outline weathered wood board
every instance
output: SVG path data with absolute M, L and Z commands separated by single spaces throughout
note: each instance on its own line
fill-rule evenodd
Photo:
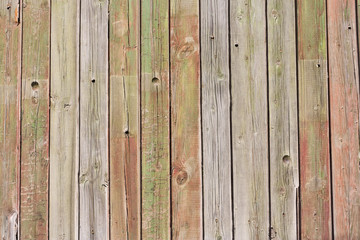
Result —
M 21 44 L 21 27 L 18 0 L 0 1 L 0 4 L 0 102 L 0 195 L 0 239 L 15 240 L 18 234 L 19 210 L 19 167 L 19 159 L 20 113 L 19 109 L 20 103 Z
M 201 139 L 200 106 L 200 55 L 199 32 L 199 2 L 196 0 L 172 0 L 170 3 L 170 42 L 171 48 L 170 52 L 171 72 L 171 152 L 172 189 L 172 239 L 185 239 L 189 240 L 194 239 L 202 239 L 202 200 L 201 169 Z
M 0 4 L 0 236 L 2 240 L 37 239 L 71 240 L 144 239 L 354 239 L 360 238 L 360 225 L 359 114 L 359 74 L 360 0 L 228 0 L 2 0 Z
M 230 21 L 231 39 L 230 43 L 231 61 L 231 104 L 233 166 L 233 195 L 234 233 L 234 239 L 264 239 L 268 237 L 269 221 L 269 213 L 268 165 L 268 136 L 267 71 L 266 24 L 266 1 L 261 0 L 249 1 L 245 0 L 241 1 L 233 0 L 230 3 Z
M 140 21 L 139 17 L 140 11 L 140 1 L 136 0 L 111 0 L 110 3 L 110 66 L 110 193 L 110 210 L 111 214 L 110 225 L 111 239 L 128 239 L 133 240 L 140 239 L 141 220 L 140 213 L 140 164 L 139 143 L 140 137 L 138 128 L 139 122 L 139 87 L 140 83 L 139 72 L 139 59 Z
M 141 101 L 141 128 L 142 184 L 142 239 L 170 239 L 170 233 L 170 140 L 169 69 L 169 1 L 165 0 L 143 0 L 141 3 Z
M 298 34 L 298 73 L 299 111 L 299 140 L 300 168 L 301 224 L 301 239 L 331 239 L 332 235 L 331 216 L 330 160 L 329 147 L 329 116 L 328 93 L 327 41 L 326 36 L 326 6 L 324 0 L 298 0 L 297 4 Z
M 109 239 L 109 181 L 108 148 L 108 57 L 108 0 L 97 1 L 89 0 L 82 0 L 80 10 L 81 14 L 80 19 L 80 44 L 80 112 L 80 138 L 79 191 L 79 199 L 80 203 L 79 216 L 79 240 L 105 240 Z
M 229 6 L 227 1 L 200 0 L 201 10 L 201 45 L 202 103 L 203 174 L 203 203 L 204 239 L 233 239 L 232 222 L 232 203 L 231 160 L 230 111 L 230 92 L 229 51 L 228 10 Z
M 358 51 L 356 25 L 356 2 L 347 0 L 343 1 L 327 0 L 328 18 L 329 69 L 330 106 L 331 140 L 332 174 L 332 180 L 334 219 L 334 239 L 360 239 L 360 233 L 360 189 L 359 152 L 359 92 Z
M 296 12 L 295 1 L 281 0 L 269 0 L 267 8 L 268 30 L 268 44 L 269 108 L 269 129 L 270 151 L 270 186 L 271 212 L 270 235 L 272 239 L 297 239 L 297 190 L 299 186 L 298 157 L 298 139 L 297 92 L 296 41 Z
M 27 0 L 22 2 L 23 6 L 22 21 L 22 77 L 21 130 L 21 178 L 20 235 L 20 239 L 38 239 L 36 240 L 48 239 L 48 188 L 49 148 L 49 97 L 50 29 L 50 0 Z
M 78 239 L 79 219 L 78 185 L 79 157 L 79 35 L 79 1 L 67 0 L 61 0 L 59 1 L 53 1 L 51 7 L 51 80 L 50 103 L 50 190 L 49 200 L 50 202 L 49 211 L 49 239 L 60 240 L 65 239 L 69 239 L 73 240 Z

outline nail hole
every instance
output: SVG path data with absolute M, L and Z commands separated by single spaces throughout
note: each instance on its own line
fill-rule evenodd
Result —
M 127 135 L 129 134 L 129 130 L 127 129 L 123 132 Z
M 289 160 L 291 160 L 289 155 L 287 155 L 283 156 L 283 159 L 282 159 L 284 163 L 287 163 L 291 161 Z
M 92 79 L 91 82 L 94 83 L 95 83 L 95 79 Z
M 238 47 L 240 45 L 237 43 L 235 43 L 235 47 Z
M 156 84 L 159 83 L 159 79 L 156 77 L 155 76 L 152 80 L 152 83 Z
M 315 65 L 319 68 L 320 66 L 319 62 L 318 64 Z
M 351 26 L 348 26 L 348 29 L 351 30 Z
M 31 84 L 31 86 L 33 90 L 37 90 L 39 87 L 39 83 L 37 81 L 33 81 Z
M 212 36 L 210 36 L 211 39 L 215 39 L 214 38 L 213 34 Z

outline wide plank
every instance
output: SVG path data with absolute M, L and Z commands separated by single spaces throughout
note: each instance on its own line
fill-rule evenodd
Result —
M 270 0 L 267 5 L 268 33 L 268 64 L 269 86 L 269 124 L 270 156 L 270 175 L 271 223 L 270 234 L 272 239 L 297 239 L 297 191 L 299 186 L 298 157 L 298 127 L 297 94 L 296 35 L 296 20 L 295 16 L 296 12 L 295 1 L 281 0 Z
M 20 95 L 21 47 L 21 25 L 19 13 L 19 4 L 17 0 L 0 1 L 0 99 L 0 195 L 0 238 L 6 240 L 16 240 L 18 235 L 19 215 L 19 168 L 19 159 L 20 113 L 19 109 L 20 103 Z
M 327 41 L 326 36 L 326 9 L 325 0 L 298 0 L 297 4 L 298 34 L 298 71 L 299 115 L 299 143 L 300 171 L 300 193 L 301 239 L 332 239 L 331 214 L 330 164 L 329 141 L 329 116 L 328 93 Z
M 49 239 L 60 240 L 73 240 L 78 239 L 79 206 L 78 197 L 79 143 L 79 31 L 79 1 L 67 0 L 52 1 L 51 10 L 51 61 L 50 124 L 50 187 L 49 200 L 50 204 L 49 209 Z
M 201 0 L 201 45 L 202 107 L 203 171 L 203 195 L 204 239 L 232 239 L 233 235 L 232 210 L 231 153 L 230 116 L 230 71 L 228 38 L 229 34 L 228 27 L 229 22 L 228 20 L 229 8 L 228 1 Z
M 80 203 L 79 216 L 79 240 L 105 240 L 109 239 L 109 192 L 108 137 L 108 25 L 108 0 L 82 0 L 80 10 L 81 14 L 80 19 L 80 114 L 80 144 L 79 185 L 79 198 Z
M 332 178 L 334 226 L 334 238 L 339 239 L 360 239 L 360 194 L 359 146 L 359 74 L 357 37 L 356 26 L 356 5 L 355 1 L 343 0 L 327 0 L 328 18 L 328 35 L 329 57 L 329 73 L 331 140 L 332 172 Z
M 266 1 L 260 0 L 249 1 L 245 0 L 230 0 L 231 58 L 232 130 L 233 172 L 234 190 L 234 239 L 264 239 L 268 237 L 269 221 L 269 199 L 268 178 L 269 174 L 268 143 L 268 118 L 267 87 L 267 63 L 266 34 Z
M 141 105 L 141 126 L 142 186 L 142 239 L 170 239 L 170 148 L 170 132 L 169 77 L 169 0 L 143 0 L 141 3 Z
M 48 239 L 48 179 L 49 157 L 49 75 L 50 71 L 49 67 L 50 59 L 50 0 L 28 0 L 23 2 L 23 9 L 22 18 L 23 22 L 22 59 L 22 101 L 21 148 L 21 196 L 20 219 L 20 239 L 31 239 L 43 240 Z
M 111 239 L 128 239 L 133 240 L 140 239 L 141 218 L 140 213 L 140 164 L 139 143 L 140 137 L 138 128 L 139 122 L 139 87 L 140 83 L 139 72 L 140 9 L 140 5 L 138 0 L 111 0 L 110 3 L 110 69 L 110 211 L 111 215 L 110 224 Z
M 170 42 L 171 48 L 170 52 L 171 66 L 171 130 L 172 170 L 172 239 L 176 239 L 180 240 L 185 239 L 190 240 L 202 239 L 202 209 L 201 160 L 200 85 L 200 57 L 199 34 L 199 2 L 196 0 L 170 0 Z

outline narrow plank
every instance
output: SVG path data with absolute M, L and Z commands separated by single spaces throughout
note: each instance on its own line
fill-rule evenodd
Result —
M 203 174 L 204 234 L 204 239 L 232 239 L 232 227 L 231 161 L 230 110 L 230 89 L 228 31 L 228 10 L 229 6 L 227 1 L 201 0 L 201 44 L 202 98 L 202 114 L 203 148 Z
M 140 213 L 140 173 L 139 136 L 138 132 L 139 118 L 139 48 L 139 29 L 140 5 L 138 0 L 110 0 L 110 98 L 110 204 L 110 210 L 111 214 L 110 227 L 111 239 L 140 239 L 141 218 Z
M 93 0 L 82 0 L 80 12 L 81 12 L 80 21 L 81 26 L 80 35 L 80 121 L 80 148 L 79 185 L 80 211 L 79 215 L 80 239 L 103 240 L 109 239 L 109 212 L 108 187 L 109 183 L 108 162 L 108 0 L 95 1 Z
M 49 139 L 48 135 L 49 125 L 49 60 L 50 53 L 49 51 L 50 41 L 50 0 L 28 0 L 23 2 L 23 17 L 22 74 L 22 99 L 21 162 L 21 177 L 20 238 L 23 239 L 38 239 L 36 240 L 48 239 L 48 195 Z
M 78 64 L 79 54 L 78 44 L 79 32 L 79 2 L 71 0 L 52 1 L 51 10 L 51 75 L 50 144 L 50 195 L 49 218 L 49 239 L 60 240 L 67 239 L 78 240 L 78 203 L 78 181 L 79 147 L 79 122 L 78 118 L 79 114 L 79 68 Z
M 1 1 L 0 6 L 0 104 L 0 198 L 0 238 L 6 240 L 16 240 L 18 233 L 19 209 L 19 152 L 20 116 L 19 112 L 20 96 L 20 77 L 21 63 L 20 59 L 21 55 L 21 26 L 18 10 L 19 5 L 17 0 L 11 0 L 7 1 Z
M 142 16 L 141 21 L 141 118 L 142 174 L 142 239 L 170 239 L 170 180 L 169 176 L 170 170 L 170 149 L 169 130 L 170 126 L 169 119 L 169 32 L 169 0 L 145 0 L 141 2 L 141 12 Z
M 234 190 L 234 239 L 264 239 L 268 238 L 269 220 L 268 157 L 268 126 L 267 103 L 267 73 L 266 50 L 266 1 L 260 0 L 249 1 L 245 0 L 240 1 L 230 0 L 231 58 L 232 115 L 233 168 Z
M 300 190 L 301 202 L 301 239 L 331 239 L 332 235 L 331 222 L 330 166 L 329 147 L 329 123 L 328 100 L 328 88 L 326 24 L 326 6 L 324 0 L 298 0 L 297 4 L 298 8 L 298 51 L 299 121 L 300 161 L 300 178 L 301 186 Z
M 296 57 L 296 33 L 295 28 L 296 24 L 295 15 L 296 12 L 295 1 L 279 0 L 270 0 L 267 7 L 268 25 L 268 58 L 269 80 L 269 99 L 270 169 L 271 219 L 271 237 L 274 239 L 297 239 L 297 216 L 296 193 L 299 184 L 298 161 L 298 143 L 297 88 Z
M 196 0 L 172 0 L 170 3 L 170 39 L 171 49 L 170 53 L 171 57 L 171 117 L 172 181 L 172 239 L 202 239 L 202 196 L 201 173 L 201 147 L 200 102 L 200 57 L 199 34 L 199 2 Z
M 359 82 L 356 22 L 356 6 L 355 1 L 343 0 L 345 1 L 329 0 L 327 5 L 328 13 L 329 74 L 330 102 L 331 141 L 333 192 L 334 236 L 337 239 L 360 239 L 360 230 L 358 227 L 360 223 L 360 189 L 359 152 Z

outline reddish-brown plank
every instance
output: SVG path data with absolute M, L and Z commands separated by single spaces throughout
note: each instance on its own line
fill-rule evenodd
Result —
M 359 159 L 359 85 L 358 62 L 356 20 L 356 8 L 355 1 L 345 0 L 328 0 L 328 33 L 329 55 L 329 73 L 331 132 L 332 173 L 333 185 L 334 237 L 337 239 L 360 239 L 360 182 Z
M 326 9 L 325 0 L 297 0 L 298 12 L 298 71 L 299 115 L 300 170 L 301 222 L 301 239 L 332 239 L 331 218 L 330 167 L 329 140 L 328 85 L 327 58 L 326 27 Z
M 21 148 L 21 190 L 20 223 L 20 239 L 35 240 L 44 240 L 48 239 L 48 170 L 49 162 L 48 155 L 49 139 L 48 135 L 49 121 L 49 60 L 50 20 L 50 0 L 27 0 L 23 5 L 23 25 L 22 68 L 22 126 L 21 139 L 22 143 Z
M 195 0 L 171 0 L 170 5 L 170 41 L 171 49 L 170 53 L 171 69 L 171 118 L 172 180 L 172 235 L 173 239 L 202 239 L 202 211 L 201 178 L 200 107 L 200 67 L 199 24 L 199 2 Z
M 21 23 L 19 22 L 18 5 L 18 0 L 9 0 L 7 1 L 1 1 L 0 6 L 0 95 L 0 239 L 9 240 L 16 240 L 18 233 L 19 207 L 19 148 L 20 120 L 19 116 L 20 90 L 20 77 L 21 63 L 20 59 L 21 49 Z
M 139 52 L 139 19 L 140 9 L 138 0 L 111 0 L 110 5 L 110 97 L 110 210 L 111 214 L 110 227 L 111 239 L 126 239 L 135 240 L 140 239 L 140 229 L 141 225 L 140 210 L 140 160 L 138 150 L 139 133 L 138 129 L 139 119 L 139 60 L 138 56 Z

